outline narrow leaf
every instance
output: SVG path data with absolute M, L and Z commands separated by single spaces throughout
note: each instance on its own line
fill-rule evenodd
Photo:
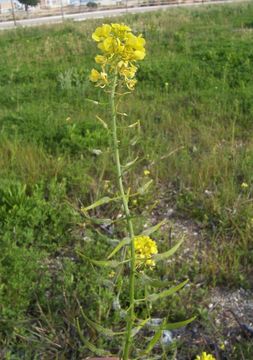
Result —
M 135 146 L 139 139 L 139 136 L 134 136 L 130 141 L 130 145 L 133 146 Z
M 142 320 L 139 325 L 135 326 L 137 327 L 132 328 L 131 333 L 131 337 L 134 337 L 146 324 L 150 319 L 151 318 L 147 318 L 147 319 Z
M 82 257 L 89 261 L 93 264 L 100 267 L 109 267 L 114 268 L 124 263 L 130 262 L 128 261 L 130 260 L 126 260 L 121 262 L 114 260 L 107 261 L 105 260 L 97 260 L 86 257 L 86 256 L 78 251 L 76 252 Z
M 127 127 L 132 128 L 136 126 L 139 126 L 140 125 L 140 121 L 138 119 L 138 121 L 134 123 L 129 125 L 129 126 Z
M 84 346 L 88 349 L 93 353 L 99 356 L 109 356 L 110 354 L 110 353 L 102 349 L 100 349 L 95 346 L 87 340 L 84 336 L 82 331 L 80 327 L 79 321 L 77 318 L 75 322 L 76 324 L 77 331 L 81 339 L 84 344 Z
M 92 204 L 85 208 L 80 209 L 84 212 L 88 212 L 86 211 L 93 209 L 97 207 L 111 202 L 119 199 L 120 197 L 111 198 L 106 196 L 107 197 L 104 197 L 98 200 Z
M 122 116 L 128 117 L 128 114 L 119 112 L 116 113 Z
M 141 195 L 144 195 L 146 191 L 147 191 L 151 184 L 152 184 L 153 180 L 152 179 L 150 180 L 138 189 L 137 192 L 138 193 Z
M 126 245 L 128 245 L 131 241 L 131 239 L 127 237 L 128 238 L 125 238 L 121 241 L 120 242 L 107 257 L 108 260 L 114 256 L 120 249 Z
M 172 330 L 180 328 L 185 326 L 190 323 L 196 319 L 196 316 L 195 316 L 191 318 L 180 322 L 170 323 L 168 323 L 163 326 L 163 330 Z
M 147 347 L 144 351 L 143 353 L 145 354 L 149 354 L 152 350 L 156 344 L 160 339 L 162 334 L 162 325 L 156 332 L 155 334 L 149 343 Z
M 96 117 L 103 126 L 104 128 L 108 129 L 108 126 L 106 122 L 101 118 L 97 115 L 96 116 Z
M 108 356 L 111 354 L 107 351 L 106 351 L 103 349 L 98 348 L 88 341 L 89 340 L 84 339 L 84 343 L 86 348 L 88 349 L 93 353 L 98 356 Z
M 130 167 L 131 166 L 137 161 L 139 157 L 137 156 L 135 159 L 129 162 L 124 165 L 122 165 L 122 168 L 125 169 Z
M 99 225 L 101 224 L 107 226 L 111 226 L 109 225 L 113 224 L 113 220 L 108 218 L 102 218 L 98 219 L 100 218 L 92 217 L 88 216 L 88 213 L 83 212 L 84 217 L 92 223 L 95 224 L 99 224 Z
M 113 260 L 109 261 L 97 260 L 89 259 L 90 262 L 97 266 L 102 267 L 109 267 L 114 268 L 118 266 L 119 266 L 120 262 L 118 261 Z
M 167 223 L 167 220 L 165 219 L 163 220 L 157 224 L 144 230 L 142 233 L 144 235 L 148 236 L 155 232 L 162 226 Z
M 125 332 L 113 332 L 111 329 L 105 328 L 99 324 L 89 319 L 85 314 L 81 306 L 80 305 L 80 310 L 82 315 L 88 326 L 94 329 L 98 332 L 106 336 L 111 337 L 115 336 L 116 335 L 121 335 Z
M 99 101 L 98 101 L 91 99 L 86 98 L 85 100 L 92 103 L 96 105 L 99 105 Z
M 168 281 L 164 281 L 156 279 L 153 279 L 148 276 L 144 273 L 141 274 L 141 278 L 142 282 L 146 285 L 149 285 L 156 288 L 161 288 L 166 287 L 170 285 L 170 282 Z
M 146 300 L 150 301 L 152 302 L 157 300 L 160 299 L 164 298 L 173 294 L 178 291 L 185 286 L 185 285 L 188 281 L 188 279 L 178 285 L 162 292 L 157 294 L 151 294 L 147 296 Z
M 153 257 L 156 262 L 159 261 L 164 260 L 172 256 L 177 250 L 183 242 L 184 240 L 184 238 L 182 238 L 176 245 L 167 251 L 163 253 L 157 254 L 156 253 Z

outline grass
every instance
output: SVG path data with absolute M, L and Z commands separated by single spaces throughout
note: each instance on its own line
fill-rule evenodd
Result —
M 26 28 L 0 34 L 0 192 L 1 282 L 0 291 L 1 315 L 0 328 L 3 357 L 12 359 L 59 358 L 77 359 L 90 353 L 88 344 L 83 343 L 83 337 L 89 337 L 97 346 L 117 352 L 118 342 L 102 340 L 89 330 L 82 318 L 77 299 L 91 317 L 117 327 L 120 322 L 120 314 L 113 312 L 111 306 L 115 293 L 106 281 L 110 272 L 93 268 L 76 253 L 77 249 L 100 260 L 111 247 L 111 228 L 83 218 L 77 209 L 101 197 L 115 192 L 114 184 L 115 176 L 107 133 L 95 115 L 109 122 L 107 99 L 103 92 L 93 88 L 88 80 L 88 75 L 94 64 L 95 47 L 91 39 L 91 33 L 101 20 L 80 23 L 67 22 L 62 25 L 34 28 Z M 208 295 L 208 286 L 252 289 L 253 250 L 252 245 L 253 215 L 252 197 L 253 187 L 252 166 L 253 160 L 252 85 L 253 57 L 252 22 L 253 4 L 244 4 L 188 9 L 176 9 L 141 15 L 126 15 L 123 20 L 137 32 L 142 32 L 147 41 L 148 55 L 139 68 L 137 90 L 120 105 L 129 116 L 121 119 L 123 158 L 125 163 L 138 156 L 133 172 L 129 172 L 126 177 L 129 188 L 136 189 L 145 182 L 143 170 L 149 168 L 154 184 L 149 193 L 138 198 L 138 203 L 131 205 L 135 214 L 137 227 L 151 220 L 145 208 L 160 212 L 166 202 L 175 208 L 178 216 L 192 221 L 200 227 L 205 240 L 200 255 L 201 263 L 186 258 L 177 260 L 170 268 L 158 268 L 157 274 L 173 281 L 190 277 L 194 288 L 201 273 L 205 289 L 188 291 L 179 298 L 161 304 L 159 315 L 166 313 L 170 305 L 170 319 L 180 320 L 199 311 L 199 305 Z M 251 345 L 247 341 L 242 350 L 235 344 L 229 358 L 239 359 L 243 350 L 245 359 L 250 359 Z M 92 215 L 116 219 L 121 210 L 111 205 Z M 183 345 L 178 344 L 179 359 L 196 354 L 196 349 L 192 348 L 186 353 Z M 141 127 L 129 129 L 128 125 L 138 121 Z M 161 231 L 160 248 L 165 247 L 161 239 L 167 237 Z M 241 183 L 247 183 L 249 187 L 243 188 Z M 78 330 L 77 317 L 82 329 Z M 161 201 L 155 204 L 157 196 Z

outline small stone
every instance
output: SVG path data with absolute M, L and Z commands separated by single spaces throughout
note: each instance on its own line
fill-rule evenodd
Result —
M 148 326 L 158 326 L 162 323 L 162 319 L 160 318 L 152 318 L 154 319 L 150 319 L 147 323 Z
M 161 341 L 162 345 L 166 346 L 170 345 L 173 341 L 172 332 L 167 330 L 163 330 L 162 332 Z

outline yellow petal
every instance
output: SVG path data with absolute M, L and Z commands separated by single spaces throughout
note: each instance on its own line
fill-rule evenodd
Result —
M 93 40 L 98 42 L 109 36 L 111 30 L 111 26 L 109 24 L 105 24 L 100 27 L 98 27 L 92 35 L 92 38 Z
M 145 55 L 145 51 L 136 50 L 135 52 L 134 50 L 133 59 L 136 60 L 143 60 L 146 54 Z
M 111 51 L 113 46 L 112 47 L 113 43 L 113 38 L 111 37 L 106 38 L 103 42 L 103 47 L 104 51 L 109 52 Z
M 107 58 L 101 55 L 97 55 L 95 58 L 96 63 L 101 64 L 105 64 L 107 59 L 105 59 Z
M 97 70 L 93 69 L 92 69 L 89 77 L 90 81 L 95 82 L 97 82 L 99 80 L 100 76 L 100 74 Z
M 112 28 L 118 31 L 124 32 L 125 31 L 131 31 L 131 28 L 124 24 L 113 23 L 112 25 L 111 23 Z

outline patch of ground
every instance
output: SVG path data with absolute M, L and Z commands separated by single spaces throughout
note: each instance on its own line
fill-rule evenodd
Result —
M 230 289 L 215 287 L 206 291 L 206 297 L 203 304 L 200 304 L 204 312 L 200 317 L 190 325 L 185 328 L 171 332 L 172 339 L 177 340 L 196 350 L 202 347 L 208 350 L 216 356 L 216 359 L 224 360 L 237 359 L 236 355 L 230 355 L 234 352 L 235 344 L 239 344 L 244 341 L 252 342 L 252 350 L 253 348 L 253 291 L 242 289 Z M 175 244 L 175 239 L 186 238 L 177 256 L 172 258 L 171 262 L 175 261 L 179 262 L 185 259 L 189 261 L 201 262 L 202 255 L 206 250 L 208 246 L 208 238 L 199 224 L 192 220 L 184 218 L 168 205 L 164 204 L 153 212 L 151 221 L 153 225 L 163 219 L 168 219 L 168 223 L 164 227 L 165 238 L 168 239 L 168 245 Z M 196 288 L 205 286 L 205 278 L 200 274 L 196 278 L 195 284 Z M 186 354 L 179 353 L 178 360 L 193 359 Z M 238 359 L 242 360 L 246 359 L 249 360 L 253 359 L 253 352 L 252 358 L 244 357 L 243 350 Z

